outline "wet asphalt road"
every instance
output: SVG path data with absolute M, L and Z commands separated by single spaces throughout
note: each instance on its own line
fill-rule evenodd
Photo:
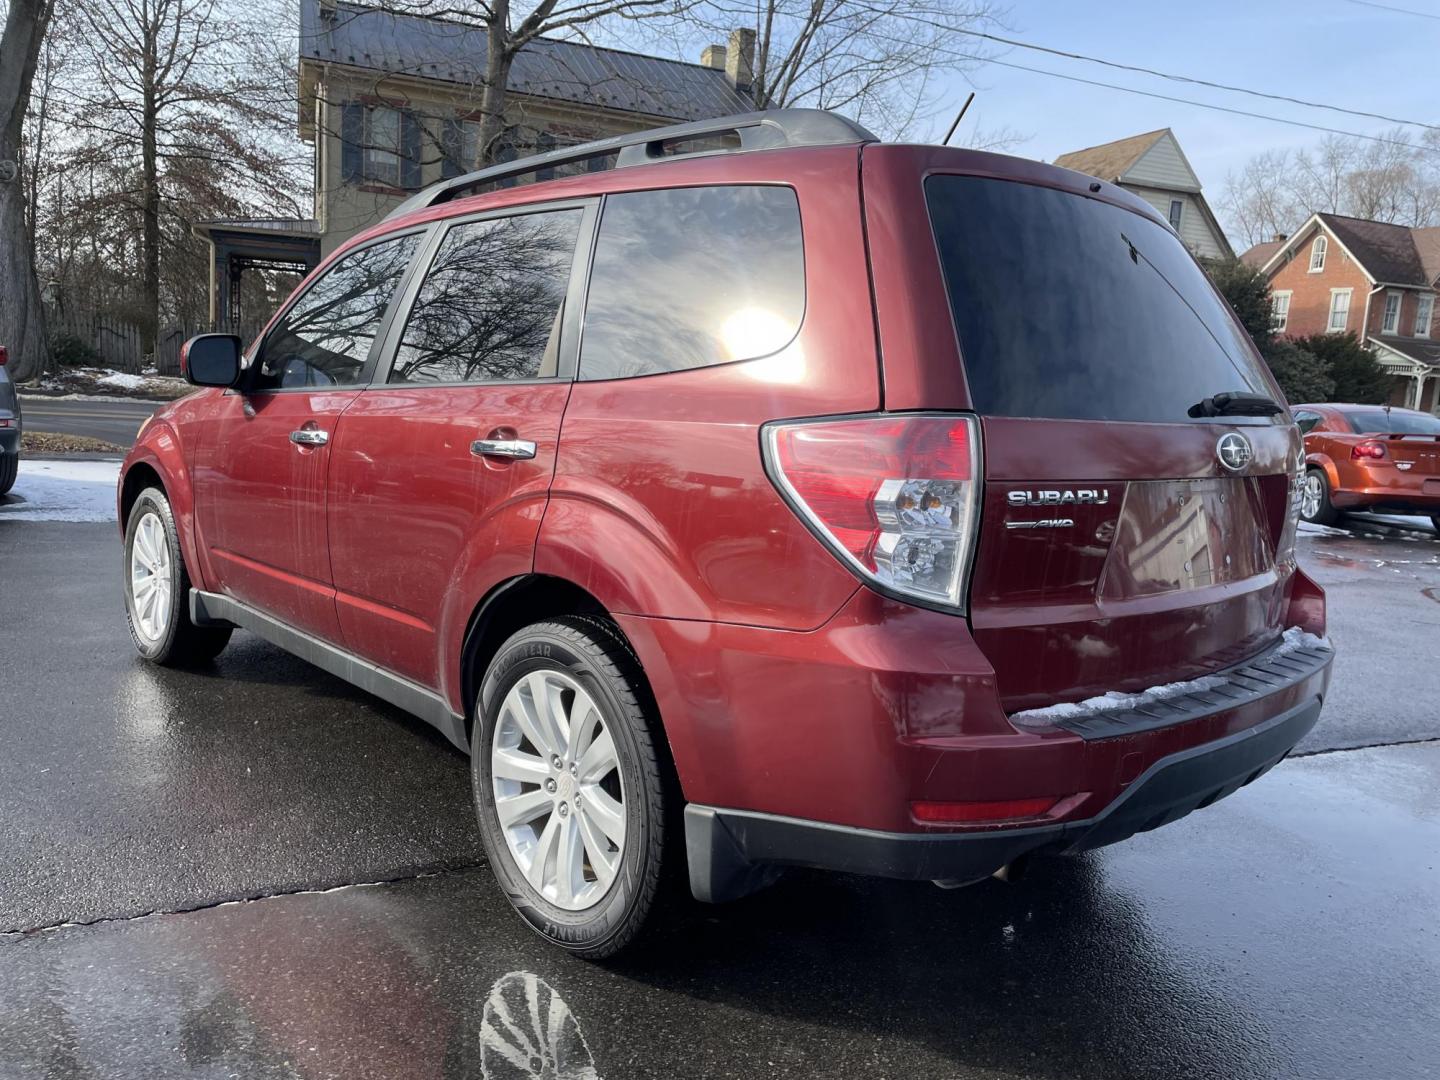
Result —
M 957 891 L 799 872 L 740 905 L 692 911 L 642 955 L 610 967 L 574 962 L 539 945 L 494 892 L 471 826 L 467 762 L 420 723 L 244 634 L 206 672 L 161 672 L 132 658 L 120 609 L 118 537 L 110 526 L 0 522 L 0 950 L 0 1076 L 528 1077 L 520 1043 L 559 1057 L 558 1077 L 1415 1077 L 1440 1073 L 1440 685 L 1440 542 L 1428 534 L 1365 524 L 1349 535 L 1305 534 L 1301 558 L 1327 588 L 1338 657 L 1332 700 L 1302 753 L 1230 799 L 1167 828 L 1081 859 L 1046 861 L 1024 882 Z
M 160 406 L 155 402 L 118 399 L 98 401 L 27 395 L 21 399 L 25 427 L 30 431 L 85 436 L 113 443 L 128 448 L 133 442 L 142 422 Z

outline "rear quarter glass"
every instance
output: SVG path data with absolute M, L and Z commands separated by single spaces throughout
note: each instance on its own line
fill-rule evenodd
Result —
M 1189 407 L 1218 392 L 1240 390 L 1279 397 L 1255 350 L 1198 264 L 1172 232 L 1156 222 L 1106 202 L 1034 184 L 959 175 L 931 175 L 925 182 L 925 192 L 973 405 L 981 415 L 1154 422 L 1187 422 Z

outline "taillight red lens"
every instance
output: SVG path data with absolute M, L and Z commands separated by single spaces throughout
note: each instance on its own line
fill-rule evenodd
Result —
M 972 417 L 921 415 L 879 415 L 859 418 L 771 424 L 765 430 L 765 450 L 772 477 L 794 507 L 845 562 L 878 585 L 906 596 L 961 609 L 974 534 L 980 472 L 978 426 Z
M 1356 444 L 1352 449 L 1352 460 L 1365 459 L 1383 459 L 1387 456 L 1384 444 L 1373 440 L 1369 440 Z
M 8 348 L 4 346 L 0 346 L 0 368 L 6 365 L 8 361 Z
M 927 823 L 952 824 L 1001 821 L 1039 817 L 1047 813 L 1059 802 L 1059 797 L 1046 797 L 1000 801 L 976 802 L 916 801 L 911 803 L 912 813 L 916 820 Z

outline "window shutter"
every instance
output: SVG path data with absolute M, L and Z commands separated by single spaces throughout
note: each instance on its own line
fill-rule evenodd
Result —
M 341 125 L 341 174 L 343 183 L 359 183 L 362 175 L 363 155 L 362 145 L 364 136 L 364 106 L 358 103 L 351 102 L 342 104 Z
M 463 136 L 460 122 L 452 118 L 447 118 L 443 121 L 442 136 L 442 179 L 448 179 L 461 175 L 466 167 L 463 161 Z
M 401 187 L 410 190 L 418 190 L 422 184 L 421 160 L 422 124 L 421 118 L 410 110 L 404 110 L 402 116 Z

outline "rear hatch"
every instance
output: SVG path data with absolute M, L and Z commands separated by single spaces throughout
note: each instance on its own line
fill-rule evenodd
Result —
M 1289 415 L 1229 415 L 1237 392 L 1284 402 L 1249 339 L 1175 233 L 1157 220 L 1111 201 L 1038 184 L 970 175 L 930 175 L 923 184 L 960 350 L 967 400 L 981 418 L 985 485 L 968 608 L 974 637 L 996 670 L 1003 703 L 1010 711 L 1191 679 L 1240 662 L 1270 645 L 1281 633 L 1293 564 L 1293 485 L 1300 440 Z

